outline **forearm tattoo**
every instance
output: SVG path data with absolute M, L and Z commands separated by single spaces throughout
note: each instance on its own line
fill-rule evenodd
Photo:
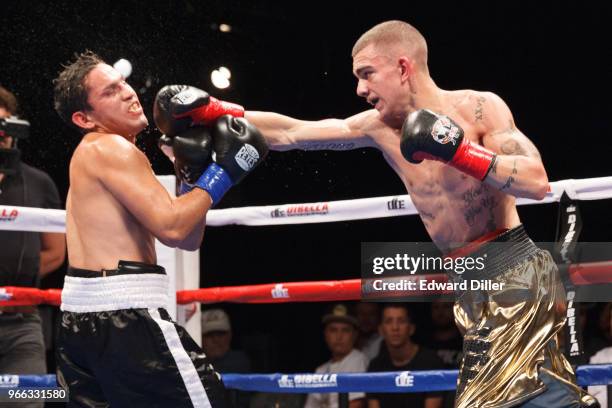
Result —
M 436 219 L 435 215 L 432 213 L 424 211 L 419 211 L 419 214 L 423 217 L 428 218 L 434 220 Z
M 333 150 L 337 151 L 348 150 L 353 150 L 358 146 L 353 142 L 341 142 L 334 141 L 330 142 L 303 142 L 299 143 L 299 147 L 304 150 Z
M 512 176 L 518 173 L 517 166 L 517 161 L 518 160 L 514 159 L 513 168 L 510 175 L 503 186 L 500 189 L 500 191 L 503 191 L 507 189 L 511 189 L 512 184 L 517 180 Z
M 497 174 L 497 170 L 498 160 L 496 156 L 493 160 L 493 162 L 491 168 L 490 173 L 495 174 Z

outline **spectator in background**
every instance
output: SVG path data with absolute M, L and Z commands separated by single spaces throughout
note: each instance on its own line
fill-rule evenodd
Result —
M 612 303 L 608 303 L 604 307 L 600 316 L 599 325 L 600 329 L 604 329 L 607 328 L 607 333 L 604 332 L 604 338 L 608 340 L 608 346 L 597 351 L 590 359 L 589 364 L 608 364 L 612 363 L 612 344 L 609 340 L 612 336 Z M 588 386 L 588 392 L 599 401 L 600 405 L 604 408 L 609 406 L 608 401 L 611 398 L 608 392 L 611 386 L 600 385 L 596 386 Z
M 435 300 L 430 304 L 431 308 L 431 329 L 426 333 L 425 340 L 425 344 L 430 348 L 434 350 L 447 368 L 459 368 L 463 341 L 462 337 L 454 321 L 453 306 L 452 302 L 440 300 Z
M 221 309 L 211 309 L 203 311 L 201 318 L 202 329 L 202 348 L 208 359 L 215 368 L 216 371 L 222 374 L 231 373 L 249 373 L 251 370 L 251 365 L 248 356 L 242 351 L 236 350 L 232 350 L 231 346 L 232 336 L 232 330 L 229 317 L 225 311 Z M 249 406 L 250 394 L 242 391 L 235 391 L 227 390 L 228 394 L 228 400 L 232 402 L 235 407 L 244 408 Z
M 411 340 L 416 330 L 412 317 L 408 308 L 405 304 L 397 303 L 388 303 L 383 306 L 380 327 L 380 332 L 384 340 L 384 346 L 378 356 L 371 361 L 368 368 L 368 372 L 400 371 L 444 369 L 444 365 L 434 351 L 420 346 Z M 441 393 L 367 393 L 368 408 L 398 408 L 402 407 L 421 408 L 441 408 L 443 403 L 443 397 Z
M 225 311 L 221 309 L 210 309 L 203 312 L 201 317 L 202 327 L 202 347 L 205 353 L 218 372 L 223 373 L 246 373 L 250 371 L 250 362 L 245 352 L 231 349 L 232 333 L 231 325 L 229 317 Z
M 463 340 L 454 320 L 453 307 L 453 303 L 439 299 L 435 299 L 430 305 L 430 316 L 431 328 L 425 334 L 424 344 L 428 347 L 434 350 L 443 363 L 446 369 L 458 369 L 460 365 L 462 354 L 462 346 Z M 451 408 L 454 406 L 455 392 L 444 392 L 444 408 Z
M 380 315 L 380 307 L 378 303 L 372 302 L 360 302 L 356 304 L 356 315 L 359 325 L 359 335 L 356 348 L 363 352 L 370 361 L 377 355 L 380 349 L 382 341 L 382 337 L 379 333 Z
M 38 287 L 41 278 L 61 266 L 65 258 L 65 234 L 58 233 L 11 231 L 0 231 L 0 286 Z M 37 306 L 0 306 L 0 374 L 44 374 L 47 370 L 40 314 Z M 0 205 L 59 209 L 62 205 L 57 188 L 51 178 L 44 172 L 22 162 L 17 147 L 17 138 L 0 126 Z M 0 120 L 17 114 L 17 99 L 11 92 L 0 86 Z M 17 403 L 18 407 L 43 407 L 43 402 Z
M 367 365 L 367 357 L 355 347 L 358 335 L 358 321 L 345 304 L 336 304 L 322 319 L 325 342 L 331 353 L 331 359 L 317 368 L 315 372 L 320 374 L 333 373 L 342 373 L 347 372 L 362 373 L 366 371 Z M 338 393 L 310 393 L 307 398 L 305 408 L 338 408 Z M 349 393 L 349 408 L 364 408 L 364 393 Z
M 594 353 L 606 347 L 612 346 L 612 302 L 603 304 L 596 319 L 597 327 L 597 332 L 590 340 L 588 345 L 591 352 Z

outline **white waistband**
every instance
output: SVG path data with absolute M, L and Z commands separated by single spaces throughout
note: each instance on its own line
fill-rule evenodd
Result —
M 66 276 L 62 293 L 62 302 L 60 310 L 81 313 L 141 308 L 167 308 L 169 299 L 168 294 L 168 277 L 164 274 L 144 273 L 146 274 L 130 274 L 105 277 L 87 278 Z

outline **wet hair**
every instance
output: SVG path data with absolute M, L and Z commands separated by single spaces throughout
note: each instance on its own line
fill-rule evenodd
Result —
M 18 103 L 15 95 L 4 87 L 0 86 L 0 107 L 5 109 L 11 115 L 16 115 L 18 108 Z
M 355 43 L 352 50 L 352 58 L 369 45 L 373 44 L 380 50 L 393 50 L 397 49 L 411 58 L 416 62 L 418 67 L 422 69 L 427 69 L 427 44 L 425 39 L 418 30 L 411 25 L 405 22 L 397 20 L 392 20 L 381 23 L 373 27 L 363 34 Z
M 106 63 L 98 55 L 89 50 L 79 54 L 75 54 L 75 61 L 63 66 L 63 70 L 59 74 L 57 78 L 53 81 L 54 87 L 54 108 L 63 121 L 75 128 L 81 131 L 83 130 L 72 122 L 72 114 L 79 111 L 86 111 L 92 109 L 88 102 L 88 90 L 86 84 L 86 80 L 87 76 L 97 65 Z

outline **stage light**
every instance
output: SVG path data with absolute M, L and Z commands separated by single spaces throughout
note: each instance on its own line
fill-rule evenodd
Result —
M 121 58 L 113 64 L 113 67 L 122 75 L 124 79 L 126 79 L 131 75 L 132 71 L 132 64 L 126 59 Z
M 230 70 L 225 67 L 221 66 L 211 72 L 211 81 L 216 88 L 223 89 L 230 87 L 230 82 L 231 74 Z

